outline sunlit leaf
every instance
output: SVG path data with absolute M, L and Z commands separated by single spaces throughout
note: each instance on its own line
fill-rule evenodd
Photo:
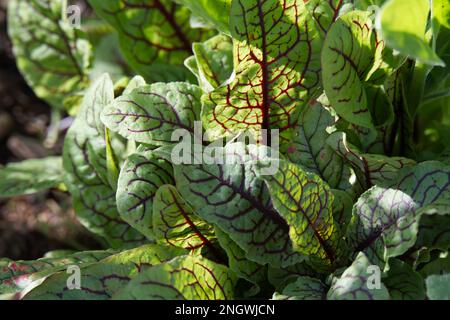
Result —
M 243 130 L 252 130 L 258 138 L 262 129 L 277 128 L 285 135 L 287 130 L 296 123 L 299 112 L 307 103 L 319 85 L 321 41 L 313 19 L 302 0 L 270 0 L 266 1 L 256 0 L 245 1 L 233 0 L 231 8 L 231 30 L 234 41 L 234 59 L 235 75 L 233 81 L 204 96 L 202 116 L 204 124 L 210 131 L 210 140 Z
M 430 10 L 430 1 L 426 0 L 415 0 L 412 6 L 410 0 L 389 0 L 383 6 L 377 17 L 377 27 L 386 45 L 412 58 L 431 65 L 441 66 L 445 66 L 444 62 L 436 54 L 428 44 L 425 38 L 425 34 Z M 401 15 L 402 19 L 398 19 L 399 15 Z M 403 14 L 408 11 L 407 15 Z
M 186 256 L 182 256 L 165 263 L 154 266 L 146 269 L 129 283 L 129 285 L 120 291 L 114 298 L 119 299 L 148 299 L 161 300 L 165 299 L 176 300 L 225 300 L 233 298 L 233 289 L 235 282 L 235 277 L 225 266 L 217 264 L 200 257 Z
M 374 124 L 369 110 L 365 83 L 370 77 L 382 64 L 381 55 L 384 48 L 383 42 L 378 39 L 372 27 L 370 12 L 358 11 L 352 11 L 341 16 L 332 26 L 327 35 L 322 52 L 323 85 L 327 96 L 332 106 L 341 117 L 352 123 L 368 128 L 373 128 Z
M 88 86 L 88 70 L 90 66 L 91 54 L 91 46 L 81 31 L 70 24 L 65 13 L 66 1 L 52 0 L 11 0 L 8 6 L 8 28 L 17 62 L 19 68 L 30 85 L 38 96 L 46 101 L 55 108 L 64 108 L 64 99 Z

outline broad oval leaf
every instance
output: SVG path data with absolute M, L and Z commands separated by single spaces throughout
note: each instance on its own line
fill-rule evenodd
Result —
M 115 191 L 109 183 L 106 161 L 106 154 L 105 129 L 100 120 L 100 114 L 103 108 L 113 100 L 114 96 L 112 80 L 105 74 L 91 86 L 85 96 L 82 107 L 74 123 L 68 132 L 65 140 L 63 161 L 66 172 L 65 182 L 73 198 L 75 210 L 82 224 L 91 231 L 105 237 L 113 247 L 128 246 L 134 246 L 144 240 L 143 236 L 131 228 L 131 226 L 121 219 L 117 209 L 115 198 Z
M 8 6 L 8 28 L 18 66 L 29 84 L 40 98 L 44 99 L 53 107 L 62 109 L 66 98 L 84 89 L 88 84 L 88 75 L 91 59 L 91 46 L 81 31 L 71 26 L 65 15 L 67 1 L 53 0 L 11 0 Z
M 374 275 L 374 273 L 370 271 L 371 264 L 366 256 L 361 251 L 350 267 L 348 267 L 340 277 L 332 285 L 327 294 L 327 299 L 332 300 L 388 300 L 390 297 L 386 286 L 380 282 L 378 287 L 376 286 L 369 288 L 368 283 L 372 284 L 370 277 Z
M 212 140 L 244 130 L 253 130 L 258 137 L 262 129 L 274 128 L 284 132 L 296 123 L 299 111 L 305 106 L 319 84 L 321 39 L 313 21 L 302 0 L 264 0 L 233 0 L 230 20 L 232 35 L 234 39 L 234 57 L 235 73 L 234 80 L 210 93 L 202 98 L 203 104 L 202 118 L 206 128 L 210 130 Z
M 138 276 L 130 282 L 128 286 L 115 295 L 114 299 L 145 299 L 160 300 L 164 299 L 175 300 L 227 300 L 233 298 L 234 286 L 236 281 L 234 276 L 225 266 L 217 264 L 203 258 L 194 256 L 181 256 L 168 262 L 151 267 L 145 270 Z
M 278 170 L 274 175 L 260 176 L 267 184 L 274 208 L 282 216 L 289 226 L 289 232 L 290 238 L 293 244 L 293 249 L 303 254 L 324 260 L 328 264 L 334 263 L 337 258 L 337 247 L 338 241 L 337 234 L 337 228 L 334 222 L 332 212 L 332 206 L 334 197 L 329 188 L 317 175 L 304 172 L 299 166 L 284 160 L 273 160 L 278 162 Z
M 326 296 L 327 288 L 320 280 L 304 276 L 302 277 L 298 277 L 296 281 L 292 283 L 288 284 L 281 294 L 275 293 L 273 297 L 274 300 L 325 300 Z
M 388 257 L 394 257 L 404 253 L 416 243 L 420 213 L 419 209 L 429 205 L 445 204 L 449 202 L 450 166 L 431 161 L 422 163 L 414 167 L 401 170 L 397 182 L 390 184 L 392 188 L 374 187 L 361 196 L 354 208 L 349 234 L 349 238 L 358 252 L 363 250 L 373 262 L 378 263 L 387 262 Z
M 124 164 L 119 175 L 118 186 L 116 195 L 117 207 L 121 217 L 125 221 L 149 239 L 154 239 L 153 224 L 153 205 L 155 195 L 160 186 L 167 184 L 174 183 L 172 167 L 167 161 L 160 159 L 150 150 L 146 150 L 140 146 L 135 154 L 130 155 Z
M 373 263 L 383 266 L 383 262 L 387 262 L 388 258 L 400 255 L 407 251 L 415 243 L 418 228 L 417 224 L 418 218 L 416 212 L 418 206 L 409 195 L 399 190 L 382 188 L 377 186 L 372 188 L 362 195 L 354 207 L 353 212 L 353 216 L 349 228 L 349 239 L 356 251 L 364 251 Z
M 181 196 L 175 187 L 171 185 L 163 185 L 157 191 L 153 201 L 153 228 L 156 241 L 169 245 L 190 250 L 195 250 L 206 246 L 214 252 L 217 251 L 210 241 L 214 236 L 214 228 L 195 215 L 192 209 Z
M 130 93 L 121 96 L 107 106 L 103 111 L 101 117 L 102 121 L 110 130 L 114 131 L 127 138 L 146 144 L 160 145 L 173 143 L 172 136 L 177 129 L 183 130 L 188 132 L 194 134 L 194 122 L 200 118 L 200 99 L 202 92 L 199 87 L 186 83 L 176 82 L 174 83 L 159 83 L 137 88 Z
M 97 262 L 84 264 L 80 266 L 80 284 L 81 288 L 78 290 L 68 290 L 67 285 L 68 275 L 65 269 L 46 278 L 42 284 L 33 289 L 25 295 L 24 300 L 107 300 L 126 286 L 133 279 L 152 266 L 165 262 L 185 253 L 183 249 L 177 248 L 151 244 L 114 254 Z
M 192 42 L 205 40 L 212 33 L 199 29 L 191 29 L 189 23 L 190 13 L 188 8 L 181 6 L 170 0 L 136 0 L 132 1 L 122 0 L 88 0 L 98 15 L 114 27 L 119 36 L 121 50 L 130 65 L 150 82 L 185 80 L 188 75 L 187 70 L 180 65 L 192 53 L 191 46 Z
M 9 163 L 6 167 L 0 168 L 0 197 L 10 197 L 14 196 L 34 193 L 57 186 L 63 182 L 63 169 L 61 157 L 47 157 L 49 158 L 37 159 L 31 159 L 16 163 Z
M 225 35 L 218 35 L 202 43 L 194 43 L 193 48 L 194 56 L 189 58 L 185 61 L 185 65 L 196 75 L 200 86 L 205 92 L 210 92 L 224 83 L 231 77 L 233 70 L 233 47 L 231 38 Z
M 345 190 L 350 188 L 350 171 L 344 161 L 326 142 L 330 134 L 326 131 L 328 127 L 334 125 L 335 121 L 328 110 L 318 102 L 303 110 L 301 114 L 298 126 L 296 126 L 292 142 L 287 153 L 287 158 L 292 162 L 299 165 L 306 170 L 317 174 L 332 188 Z
M 262 179 L 257 177 L 252 162 L 260 158 L 261 146 L 250 145 L 247 149 L 242 143 L 232 143 L 223 148 L 218 148 L 218 152 L 226 156 L 224 164 L 175 165 L 174 168 L 177 188 L 186 201 L 191 204 L 196 213 L 205 220 L 216 225 L 221 229 L 246 252 L 247 258 L 262 264 L 268 263 L 277 266 L 294 264 L 303 260 L 303 256 L 293 251 L 291 242 L 288 235 L 289 227 L 285 220 L 273 209 L 269 195 Z
M 368 106 L 367 95 L 364 84 L 381 64 L 381 54 L 384 48 L 383 43 L 377 39 L 376 33 L 373 31 L 369 12 L 353 11 L 343 15 L 332 25 L 325 40 L 322 52 L 322 73 L 325 92 L 332 106 L 340 116 L 351 123 L 372 129 L 374 125 Z

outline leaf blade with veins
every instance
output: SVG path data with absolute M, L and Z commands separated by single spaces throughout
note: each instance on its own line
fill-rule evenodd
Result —
M 116 196 L 117 206 L 121 218 L 149 239 L 154 240 L 153 215 L 153 208 L 154 198 L 159 187 L 165 184 L 174 183 L 173 176 L 173 169 L 169 163 L 156 157 L 151 150 L 147 150 L 143 147 L 139 147 L 136 152 L 128 157 L 123 166 L 119 176 L 118 185 Z
M 146 78 L 149 82 L 186 80 L 187 70 L 179 66 L 191 53 L 191 43 L 195 41 L 202 41 L 209 33 L 199 29 L 191 29 L 189 25 L 190 13 L 188 9 L 168 0 L 110 0 L 106 2 L 102 0 L 88 0 L 96 13 L 115 28 L 119 35 L 121 49 L 126 59 L 134 69 Z
M 391 259 L 389 263 L 390 268 L 387 274 L 387 278 L 383 279 L 383 282 L 389 290 L 390 295 L 393 300 L 425 300 L 425 288 L 424 281 L 420 274 L 413 270 L 411 266 L 400 260 L 396 259 Z
M 37 0 L 24 1 L 14 0 L 9 2 L 8 13 L 8 28 L 18 66 L 27 81 L 39 97 L 45 100 L 52 106 L 61 110 L 64 106 L 64 101 L 68 96 L 84 89 L 89 83 L 88 74 L 91 58 L 91 46 L 81 31 L 72 27 L 63 15 L 65 1 Z
M 229 269 L 236 273 L 237 277 L 243 278 L 249 281 L 258 286 L 259 284 L 264 283 L 267 275 L 267 270 L 266 266 L 256 263 L 247 259 L 246 256 L 245 251 L 224 232 L 216 227 L 215 231 L 218 241 L 222 248 L 226 251 L 228 258 Z
M 312 18 L 300 0 L 271 0 L 267 1 L 255 0 L 248 1 L 234 0 L 232 4 L 231 29 L 234 40 L 235 76 L 232 82 L 219 88 L 202 98 L 203 102 L 202 119 L 211 133 L 212 140 L 234 132 L 251 129 L 259 135 L 261 129 L 278 128 L 282 132 L 287 130 L 295 123 L 301 105 L 305 105 L 318 85 L 320 68 L 319 55 L 321 41 Z
M 322 32 L 326 34 L 333 23 L 338 19 L 339 13 L 342 8 L 347 2 L 347 0 L 325 0 L 327 1 L 319 0 L 308 0 L 306 3 L 307 8 L 310 10 L 317 24 Z
M 200 85 L 205 92 L 210 92 L 224 83 L 230 78 L 233 72 L 233 48 L 231 39 L 227 36 L 223 35 L 218 35 L 202 43 L 194 43 L 193 48 L 194 56 L 189 58 L 185 63 L 188 68 L 192 68 L 190 58 L 195 59 L 196 70 L 191 70 L 197 77 Z
M 43 283 L 26 294 L 24 300 L 103 300 L 110 299 L 115 294 L 146 269 L 172 259 L 177 256 L 184 254 L 184 250 L 177 248 L 151 244 L 118 253 L 105 258 L 97 262 L 90 263 L 80 266 L 80 290 L 69 290 L 67 287 L 67 275 L 66 270 L 56 273 L 47 278 Z
M 106 162 L 106 145 L 104 136 L 105 130 L 99 119 L 101 110 L 114 99 L 113 85 L 111 79 L 105 74 L 93 84 L 86 94 L 79 115 L 70 129 L 65 140 L 63 156 L 64 167 L 67 173 L 65 180 L 67 186 L 72 195 L 76 212 L 83 225 L 93 232 L 106 238 L 114 248 L 124 245 L 134 246 L 142 241 L 143 237 L 121 219 L 117 210 L 114 190 L 109 183 Z
M 303 256 L 294 252 L 287 232 L 289 228 L 285 222 L 272 207 L 269 196 L 262 180 L 256 176 L 252 161 L 260 158 L 261 151 L 265 147 L 250 145 L 248 150 L 242 143 L 234 143 L 215 151 L 226 155 L 226 164 L 175 165 L 174 168 L 177 187 L 181 194 L 191 205 L 197 214 L 205 220 L 216 225 L 230 236 L 233 241 L 238 243 L 246 253 L 248 259 L 263 264 L 267 263 L 277 266 L 294 264 L 303 260 Z
M 161 145 L 173 143 L 172 138 L 173 132 L 177 129 L 182 129 L 194 134 L 194 122 L 200 118 L 200 97 L 202 92 L 199 87 L 187 83 L 175 82 L 173 83 L 159 83 L 137 88 L 130 93 L 122 96 L 118 98 L 104 109 L 101 116 L 103 123 L 111 130 L 118 133 L 124 137 L 143 143 L 148 144 Z
M 367 98 L 363 81 L 366 81 L 372 72 L 378 68 L 381 61 L 381 52 L 384 48 L 383 42 L 378 42 L 375 32 L 371 29 L 370 13 L 359 11 L 352 11 L 342 16 L 333 24 L 328 33 L 324 43 L 324 48 L 322 52 L 322 65 L 323 83 L 326 94 L 332 106 L 340 116 L 352 123 L 369 128 L 373 128 L 373 121 L 367 105 Z
M 274 294 L 274 300 L 325 300 L 326 296 L 327 287 L 318 279 L 312 278 L 305 276 L 299 276 L 295 282 L 288 284 L 281 294 L 277 293 Z
M 61 258 L 43 258 L 31 261 L 6 261 L 0 260 L 0 295 L 5 294 L 14 294 L 19 293 L 24 290 L 34 281 L 36 281 L 55 273 L 66 269 L 68 265 L 75 265 L 79 266 L 99 261 L 115 253 L 111 250 L 107 250 L 105 251 L 88 251 L 75 253 Z
M 350 241 L 357 251 L 364 251 L 369 258 L 382 265 L 390 257 L 395 257 L 404 253 L 416 243 L 418 231 L 418 223 L 421 213 L 420 209 L 429 205 L 448 204 L 450 197 L 450 166 L 441 163 L 432 161 L 422 163 L 414 167 L 401 170 L 395 183 L 389 183 L 391 188 L 374 187 L 361 196 L 354 208 L 349 234 Z
M 327 138 L 331 135 L 325 130 L 330 126 L 334 125 L 335 121 L 329 112 L 318 102 L 304 110 L 301 114 L 298 126 L 296 127 L 291 146 L 288 150 L 287 157 L 290 161 L 301 166 L 306 170 L 317 174 L 333 188 L 337 188 L 345 190 L 351 187 L 349 182 L 350 176 L 350 171 L 346 166 L 344 162 L 326 142 Z
M 274 207 L 281 216 L 285 219 L 289 226 L 289 234 L 292 241 L 294 250 L 306 255 L 323 260 L 327 264 L 333 264 L 337 258 L 337 248 L 338 244 L 337 233 L 337 228 L 334 222 L 332 212 L 332 205 L 334 197 L 329 188 L 317 175 L 304 172 L 299 166 L 284 160 L 274 160 L 279 162 L 278 169 L 274 175 L 261 177 L 267 184 Z
M 181 256 L 170 261 L 147 269 L 129 283 L 130 284 L 114 296 L 115 299 L 152 299 L 160 300 L 164 299 L 177 300 L 225 300 L 232 299 L 235 282 L 235 277 L 225 266 L 214 263 L 201 257 L 191 256 Z
M 388 291 L 383 283 L 380 283 L 380 288 L 369 289 L 367 285 L 370 277 L 373 273 L 369 273 L 369 267 L 371 264 L 365 255 L 361 252 L 350 267 L 346 269 L 340 278 L 333 283 L 327 295 L 327 299 L 332 300 L 388 300 L 390 297 Z
M 216 250 L 211 243 L 210 240 L 214 235 L 213 227 L 202 220 L 195 215 L 192 209 L 181 196 L 175 187 L 171 185 L 163 185 L 157 190 L 153 204 L 153 226 L 155 237 L 157 241 L 165 244 L 190 250 L 196 250 L 206 245 L 214 251 Z

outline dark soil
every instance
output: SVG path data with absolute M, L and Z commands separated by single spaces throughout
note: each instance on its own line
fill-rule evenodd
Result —
M 12 199 L 0 199 L 0 257 L 7 257 L 11 259 L 37 259 L 49 251 L 59 249 L 69 249 L 82 250 L 99 248 L 98 244 L 77 221 L 71 207 L 70 197 L 66 194 L 53 190 L 34 195 L 19 197 Z M 50 117 L 50 110 L 49 106 L 37 98 L 28 86 L 16 67 L 6 29 L 6 0 L 0 0 L 0 166 L 10 162 L 33 158 L 40 158 L 50 155 L 61 154 L 63 137 L 51 148 L 44 147 L 44 142 L 48 129 Z

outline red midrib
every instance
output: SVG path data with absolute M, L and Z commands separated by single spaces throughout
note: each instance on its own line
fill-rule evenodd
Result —
M 266 33 L 264 21 L 264 14 L 262 9 L 262 5 L 260 0 L 258 0 L 258 13 L 261 31 L 262 47 L 261 49 L 262 53 L 262 61 L 257 62 L 260 64 L 262 71 L 262 103 L 261 107 L 262 113 L 262 129 L 265 130 L 269 129 L 270 125 L 269 119 L 270 115 L 270 109 L 269 86 L 269 75 L 267 59 L 267 50 Z M 270 145 L 270 140 L 266 143 Z

